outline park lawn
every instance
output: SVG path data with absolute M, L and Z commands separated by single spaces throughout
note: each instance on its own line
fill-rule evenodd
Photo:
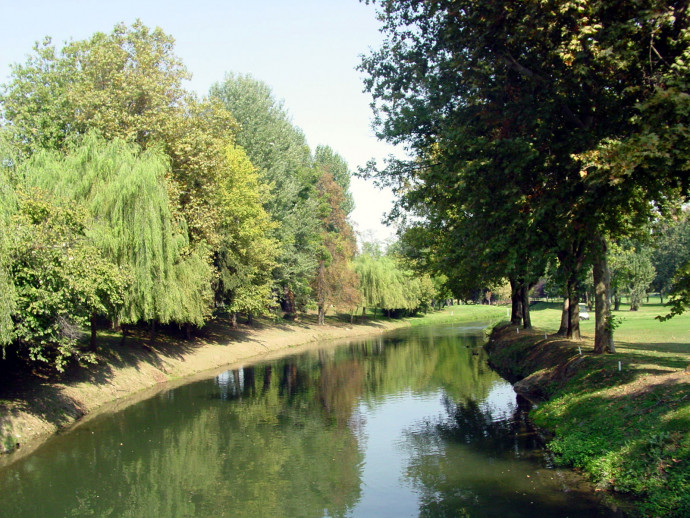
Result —
M 690 372 L 686 371 L 690 363 L 690 314 L 687 313 L 661 323 L 654 317 L 664 313 L 663 305 L 651 303 L 633 313 L 625 305 L 615 314 L 622 321 L 615 333 L 616 355 L 593 355 L 593 320 L 582 322 L 583 341 L 558 341 L 558 345 L 570 348 L 560 363 L 580 362 L 566 380 L 552 383 L 547 393 L 549 399 L 532 412 L 537 424 L 556 433 L 549 446 L 561 463 L 578 467 L 588 473 L 600 488 L 631 494 L 637 498 L 636 512 L 644 516 L 690 516 Z M 532 319 L 535 329 L 519 343 L 514 344 L 511 354 L 516 358 L 536 348 L 554 348 L 557 341 L 551 334 L 559 328 L 561 307 L 555 303 L 536 303 L 532 309 Z M 584 353 L 579 359 L 578 345 Z
M 488 328 L 506 318 L 506 307 L 488 305 L 472 304 L 464 304 L 459 305 L 448 306 L 438 311 L 432 311 L 426 314 L 420 314 L 416 316 L 407 318 L 407 320 L 412 326 L 419 325 L 436 325 L 456 323 L 466 323 L 480 322 L 485 323 Z

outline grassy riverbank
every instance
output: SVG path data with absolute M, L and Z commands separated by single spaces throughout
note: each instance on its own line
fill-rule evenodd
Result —
M 231 328 L 227 320 L 219 319 L 210 323 L 190 342 L 173 334 L 161 333 L 152 344 L 145 330 L 133 330 L 124 347 L 120 343 L 120 335 L 106 331 L 99 333 L 96 365 L 85 367 L 72 366 L 59 378 L 42 376 L 40 371 L 18 373 L 8 368 L 0 377 L 0 451 L 18 450 L 2 462 L 8 462 L 13 457 L 26 454 L 48 437 L 79 419 L 115 401 L 127 402 L 140 397 L 148 397 L 168 386 L 170 382 L 185 382 L 195 375 L 199 376 L 244 361 L 253 361 L 269 354 L 289 353 L 291 348 L 332 339 L 343 339 L 376 334 L 400 327 L 415 325 L 460 322 L 495 322 L 505 313 L 503 309 L 485 306 L 456 306 L 426 315 L 397 320 L 380 317 L 350 323 L 348 315 L 328 316 L 325 327 L 316 325 L 316 315 L 306 315 L 294 322 L 257 318 L 251 326 L 242 324 L 236 329 Z
M 617 354 L 600 356 L 593 354 L 593 321 L 583 322 L 584 340 L 579 342 L 558 339 L 552 335 L 558 328 L 560 312 L 557 304 L 538 303 L 533 309 L 534 330 L 518 333 L 514 326 L 498 326 L 488 347 L 492 361 L 501 372 L 519 381 L 515 389 L 548 399 L 532 412 L 534 422 L 556 434 L 550 445 L 560 462 L 577 467 L 588 473 L 600 489 L 627 493 L 639 499 L 638 512 L 644 516 L 690 516 L 690 373 L 686 369 L 690 363 L 690 314 L 662 323 L 653 318 L 664 311 L 660 305 L 647 305 L 637 312 L 627 311 L 627 306 L 615 314 L 623 320 L 616 333 Z

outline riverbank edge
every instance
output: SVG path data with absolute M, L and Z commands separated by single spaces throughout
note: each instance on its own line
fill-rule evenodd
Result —
M 103 411 L 116 411 L 137 401 L 150 397 L 176 383 L 183 384 L 217 371 L 277 355 L 288 354 L 295 348 L 319 342 L 373 336 L 412 325 L 407 320 L 391 321 L 370 321 L 358 324 L 346 324 L 339 322 L 322 326 L 310 323 L 264 325 L 231 327 L 228 321 L 219 320 L 213 322 L 200 337 L 187 341 L 160 338 L 153 346 L 147 344 L 145 339 L 130 338 L 125 346 L 99 347 L 98 352 L 99 362 L 95 367 L 74 369 L 59 381 L 45 381 L 35 377 L 0 399 L 0 452 L 0 465 L 7 465 L 27 455 L 55 435 Z
M 535 329 L 525 330 L 505 321 L 487 331 L 488 339 L 484 346 L 489 358 L 489 365 L 513 385 L 515 391 L 535 404 L 530 414 L 534 421 L 552 440 L 547 442 L 547 447 L 556 453 L 561 462 L 587 475 L 600 491 L 606 491 L 618 503 L 623 503 L 627 516 L 685 516 L 688 499 L 687 490 L 681 495 L 663 491 L 630 490 L 619 491 L 615 480 L 617 476 L 632 477 L 627 486 L 642 488 L 650 483 L 645 475 L 658 470 L 663 463 L 661 456 L 655 457 L 645 452 L 634 461 L 647 465 L 645 470 L 634 471 L 586 451 L 590 444 L 607 444 L 614 458 L 618 453 L 609 434 L 611 426 L 621 426 L 621 410 L 615 409 L 603 419 L 611 420 L 609 427 L 602 427 L 594 411 L 589 415 L 570 408 L 577 406 L 576 400 L 600 396 L 603 390 L 613 390 L 638 401 L 641 395 L 663 400 L 663 391 L 666 384 L 688 384 L 688 369 L 647 378 L 643 377 L 632 382 L 630 376 L 620 372 L 620 357 L 626 362 L 625 355 L 593 355 L 593 340 L 573 341 Z M 572 426 L 567 423 L 573 415 L 578 415 L 576 428 L 584 431 L 589 442 L 578 453 L 582 454 L 583 462 L 564 461 L 560 456 L 563 452 L 552 449 L 554 441 L 565 436 L 565 442 L 582 441 L 582 436 L 571 432 Z M 680 455 L 679 446 L 683 437 L 671 437 L 667 449 Z M 636 432 L 643 437 L 649 431 L 644 422 Z M 602 476 L 601 465 L 609 461 L 607 477 Z M 679 456 L 673 462 L 687 464 L 687 460 Z M 635 385 L 635 393 L 630 392 L 628 385 Z M 610 369 L 615 362 L 619 363 L 618 368 Z M 644 409 L 634 413 L 639 414 L 648 411 Z M 624 423 L 629 426 L 629 415 Z

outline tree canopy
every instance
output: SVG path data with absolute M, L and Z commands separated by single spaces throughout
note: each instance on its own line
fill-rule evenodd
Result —
M 391 160 L 383 171 L 368 170 L 381 182 L 391 184 L 401 195 L 399 209 L 422 217 L 415 225 L 439 232 L 444 251 L 470 248 L 481 264 L 497 265 L 496 276 L 529 278 L 543 273 L 544 256 L 557 256 L 569 297 L 568 335 L 578 337 L 578 286 L 589 264 L 605 261 L 605 239 L 627 235 L 678 196 L 688 194 L 686 158 L 669 147 L 685 148 L 686 120 L 682 115 L 687 103 L 688 52 L 690 39 L 686 6 L 681 2 L 575 2 L 567 0 L 513 2 L 441 1 L 401 0 L 379 3 L 378 12 L 385 38 L 381 48 L 363 57 L 361 68 L 367 75 L 366 88 L 372 95 L 378 136 L 394 144 L 405 144 L 413 157 L 411 161 Z M 602 288 L 597 313 L 603 333 L 608 310 Z M 664 111 L 667 122 L 656 127 L 650 121 Z M 446 253 L 434 253 L 435 261 L 452 260 Z M 605 277 L 606 268 L 600 264 L 595 273 Z M 459 271 L 458 275 L 472 275 L 475 270 Z

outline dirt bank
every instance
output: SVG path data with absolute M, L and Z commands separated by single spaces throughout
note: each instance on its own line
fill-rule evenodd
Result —
M 490 356 L 490 364 L 501 376 L 513 383 L 516 391 L 529 399 L 546 400 L 575 375 L 579 368 L 583 367 L 588 358 L 582 348 L 586 347 L 585 343 L 579 343 L 553 335 L 548 335 L 541 331 L 534 329 L 527 330 L 508 324 L 495 327 L 485 347 Z
M 115 337 L 98 348 L 98 364 L 85 369 L 75 368 L 65 374 L 59 381 L 44 379 L 34 375 L 16 380 L 3 388 L 0 397 L 0 449 L 14 452 L 3 457 L 3 463 L 10 462 L 32 450 L 56 432 L 74 424 L 77 420 L 117 401 L 129 401 L 167 387 L 172 382 L 191 379 L 194 375 L 249 360 L 253 361 L 277 351 L 289 352 L 289 348 L 330 339 L 339 339 L 376 334 L 409 324 L 405 322 L 373 322 L 353 325 L 334 321 L 322 327 L 310 322 L 292 322 L 288 324 L 259 323 L 232 329 L 226 321 L 216 321 L 205 327 L 201 336 L 190 341 L 182 341 L 161 335 L 152 346 L 145 336 L 132 336 L 123 347 Z

